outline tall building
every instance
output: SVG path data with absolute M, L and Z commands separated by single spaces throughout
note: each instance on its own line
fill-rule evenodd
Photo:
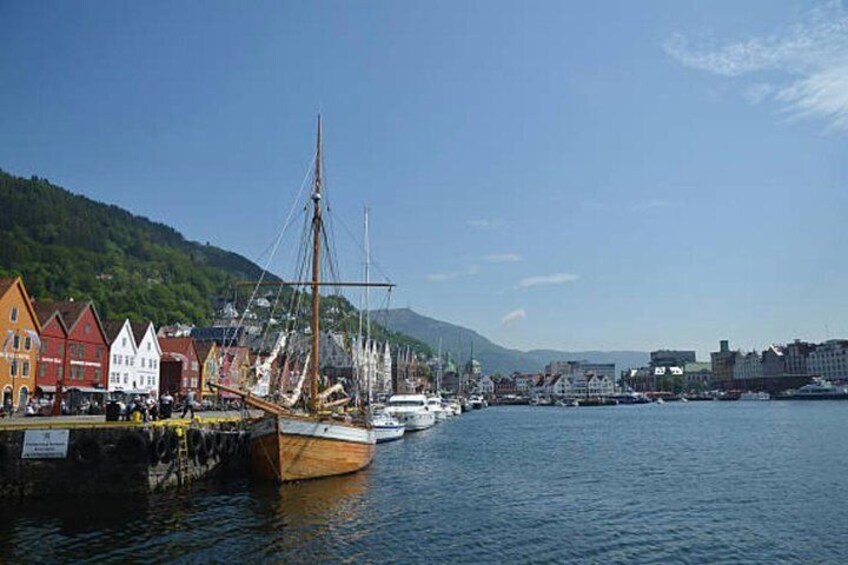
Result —
M 808 364 L 808 374 L 817 375 L 828 380 L 848 380 L 848 340 L 837 339 L 833 339 L 818 345 L 814 351 L 810 352 L 807 360 Z
M 734 376 L 734 367 L 737 357 L 741 354 L 737 351 L 730 351 L 728 340 L 720 340 L 720 350 L 717 352 L 711 352 L 711 363 L 713 379 L 717 382 L 723 382 L 732 380 Z
M 816 350 L 817 345 L 797 339 L 783 347 L 785 372 L 788 375 L 793 375 L 797 376 L 809 374 L 808 367 L 808 358 L 811 353 Z

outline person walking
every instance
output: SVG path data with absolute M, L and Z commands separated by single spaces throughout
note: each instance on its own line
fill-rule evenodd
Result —
M 174 399 L 170 392 L 166 391 L 160 398 L 160 417 L 163 419 L 168 419 L 171 417 L 172 413 Z
M 191 413 L 191 418 L 194 419 L 195 417 L 194 407 L 195 401 L 195 395 L 194 391 L 190 389 L 184 398 L 184 403 L 183 412 L 181 417 L 185 418 L 187 412 L 190 411 Z

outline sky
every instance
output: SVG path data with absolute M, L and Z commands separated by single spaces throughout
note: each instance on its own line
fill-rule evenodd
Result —
M 316 114 L 323 115 L 326 180 L 333 221 L 345 278 L 360 277 L 363 207 L 369 207 L 374 279 L 388 277 L 398 285 L 391 297 L 373 296 L 372 306 L 404 307 L 474 329 L 503 345 L 525 349 L 694 349 L 705 359 L 722 338 L 747 351 L 792 340 L 848 337 L 845 244 L 848 228 L 848 14 L 842 3 L 763 0 L 572 2 L 435 1 L 431 2 L 0 2 L 0 169 L 23 176 L 32 175 L 175 227 L 188 238 L 234 250 L 282 274 L 289 270 L 295 230 L 285 233 L 277 254 L 269 262 L 267 250 L 283 227 L 314 156 Z

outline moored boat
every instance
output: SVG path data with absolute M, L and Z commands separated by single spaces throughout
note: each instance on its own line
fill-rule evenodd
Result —
M 427 397 L 422 394 L 412 394 L 408 395 L 395 395 L 390 398 L 386 406 L 386 412 L 404 424 L 407 431 L 411 432 L 424 430 L 434 426 L 436 421 L 434 412 L 430 411 L 427 402 Z
M 395 418 L 384 412 L 379 412 L 372 417 L 371 424 L 375 434 L 376 443 L 382 443 L 401 439 L 404 435 L 405 429 L 405 425 Z

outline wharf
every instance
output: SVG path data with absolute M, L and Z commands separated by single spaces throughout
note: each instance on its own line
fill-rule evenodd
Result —
M 263 414 L 256 410 L 243 413 L 239 411 L 215 412 L 198 412 L 194 419 L 173 418 L 146 422 L 124 421 L 106 422 L 104 416 L 21 417 L 0 420 L 0 494 L 4 499 L 73 494 L 78 495 L 140 495 L 189 485 L 193 482 L 224 475 L 245 475 L 248 470 L 248 423 Z

